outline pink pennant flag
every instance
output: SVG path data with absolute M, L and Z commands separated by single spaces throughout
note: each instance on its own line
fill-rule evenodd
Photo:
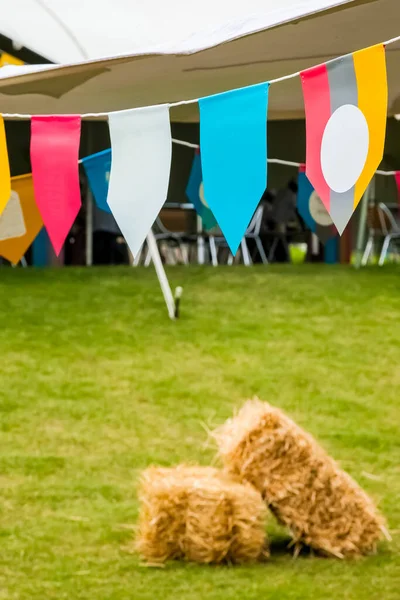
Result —
M 398 207 L 400 212 L 400 171 L 396 171 L 394 177 L 395 175 L 395 180 L 397 189 Z
M 81 117 L 77 116 L 57 115 L 59 116 L 34 116 L 31 120 L 31 144 L 30 149 L 32 172 L 35 196 L 37 204 L 50 239 L 55 251 L 58 256 L 69 232 L 81 207 L 81 201 L 78 164 L 81 126 Z

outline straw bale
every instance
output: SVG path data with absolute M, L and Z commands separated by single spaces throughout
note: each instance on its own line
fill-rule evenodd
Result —
M 239 483 L 219 470 L 208 467 L 189 467 L 181 465 L 173 468 L 162 468 L 152 467 L 143 472 L 139 488 L 140 512 L 136 547 L 141 555 L 148 563 L 155 564 L 163 563 L 169 559 L 184 559 L 201 563 L 213 563 L 230 562 L 239 563 L 253 561 L 267 556 L 265 525 L 267 509 L 259 493 L 251 485 Z
M 303 430 L 280 410 L 255 398 L 246 402 L 238 414 L 212 433 L 218 445 L 220 456 L 226 469 L 230 474 L 250 483 L 258 489 L 278 521 L 289 528 L 298 551 L 303 544 L 325 554 L 341 558 L 376 552 L 377 543 L 385 531 L 384 521 L 377 511 L 372 501 L 353 479 L 336 464 L 317 443 L 314 438 Z

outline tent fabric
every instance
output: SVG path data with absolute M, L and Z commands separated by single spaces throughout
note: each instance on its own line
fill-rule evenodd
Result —
M 115 13 L 107 13 L 104 6 L 111 6 L 111 2 L 89 1 L 79 2 L 75 0 L 65 3 L 61 0 L 33 2 L 26 0 L 12 0 L 27 7 L 31 4 L 49 5 L 61 12 L 79 15 L 76 37 L 92 60 L 61 66 L 19 67 L 9 66 L 0 70 L 0 104 L 2 112 L 37 114 L 60 113 L 98 113 L 196 98 L 280 77 L 396 36 L 400 34 L 398 0 L 349 1 L 345 3 L 331 0 L 249 0 L 245 3 L 231 0 L 219 3 L 208 0 L 195 4 L 177 0 L 168 2 L 168 19 L 164 3 L 140 3 L 127 0 L 114 0 Z M 62 43 L 58 47 L 51 35 L 44 35 L 45 29 L 38 28 L 33 40 L 32 19 L 29 28 L 11 29 L 10 10 L 0 25 L 0 32 L 51 58 L 68 62 L 83 61 L 77 49 Z M 299 77 L 273 85 L 270 92 L 269 119 L 303 118 L 305 112 Z M 389 114 L 400 112 L 400 43 L 386 48 L 389 83 Z M 197 103 L 173 108 L 170 117 L 175 121 L 198 121 Z M 104 33 L 107 14 L 109 18 L 109 36 Z M 131 17 L 122 19 L 123 6 Z M 16 76 L 17 69 L 22 69 L 23 75 Z M 127 51 L 131 55 L 116 56 Z M 88 6 L 98 6 L 90 12 Z M 72 30 L 72 15 L 68 27 Z
M 321 11 L 356 1 L 354 0 L 262 0 L 202 0 L 198 2 L 190 2 L 182 0 L 169 0 L 165 3 L 158 0 L 0 0 L 1 17 L 1 33 L 17 43 L 23 45 L 53 62 L 64 63 L 134 54 L 162 53 L 175 54 L 196 52 L 238 37 L 259 31 Z

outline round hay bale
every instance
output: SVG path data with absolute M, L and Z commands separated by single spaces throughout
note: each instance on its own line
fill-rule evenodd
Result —
M 341 558 L 348 556 L 373 553 L 379 540 L 385 531 L 384 521 L 377 511 L 372 501 L 350 476 L 341 470 L 312 437 L 297 425 L 280 410 L 257 399 L 246 402 L 237 415 L 212 433 L 217 442 L 220 456 L 228 472 L 251 484 L 259 490 L 269 507 L 280 523 L 288 527 L 298 550 L 304 544 L 324 553 Z
M 209 467 L 187 467 L 182 465 L 174 468 L 148 468 L 142 475 L 139 488 L 140 512 L 136 546 L 143 559 L 152 564 L 163 563 L 169 559 L 184 559 L 201 563 L 242 562 L 254 561 L 267 555 L 265 525 L 267 511 L 260 494 L 251 485 L 239 483 L 220 471 Z

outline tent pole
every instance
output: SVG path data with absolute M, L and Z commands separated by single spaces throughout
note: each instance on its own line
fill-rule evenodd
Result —
M 176 307 L 174 298 L 171 289 L 161 258 L 155 237 L 153 232 L 151 229 L 146 238 L 150 255 L 155 268 L 156 272 L 168 310 L 169 316 L 172 320 L 176 318 Z
M 205 259 L 205 247 L 204 238 L 202 234 L 203 232 L 203 222 L 200 216 L 197 215 L 196 218 L 197 240 L 197 257 L 199 265 L 204 265 Z
M 91 190 L 89 184 L 87 184 L 86 199 L 86 233 L 85 237 L 86 249 L 86 266 L 93 266 L 93 198 Z M 91 123 L 88 123 L 87 134 L 87 153 L 89 156 L 92 152 L 92 138 Z
M 93 201 L 92 194 L 88 185 L 86 196 L 86 266 L 92 266 L 93 262 Z
M 370 183 L 365 192 L 363 197 L 361 201 L 361 208 L 358 228 L 356 248 L 355 267 L 357 269 L 359 269 L 361 265 L 365 239 L 366 224 L 367 222 L 368 208 L 370 200 L 372 185 L 372 183 Z

